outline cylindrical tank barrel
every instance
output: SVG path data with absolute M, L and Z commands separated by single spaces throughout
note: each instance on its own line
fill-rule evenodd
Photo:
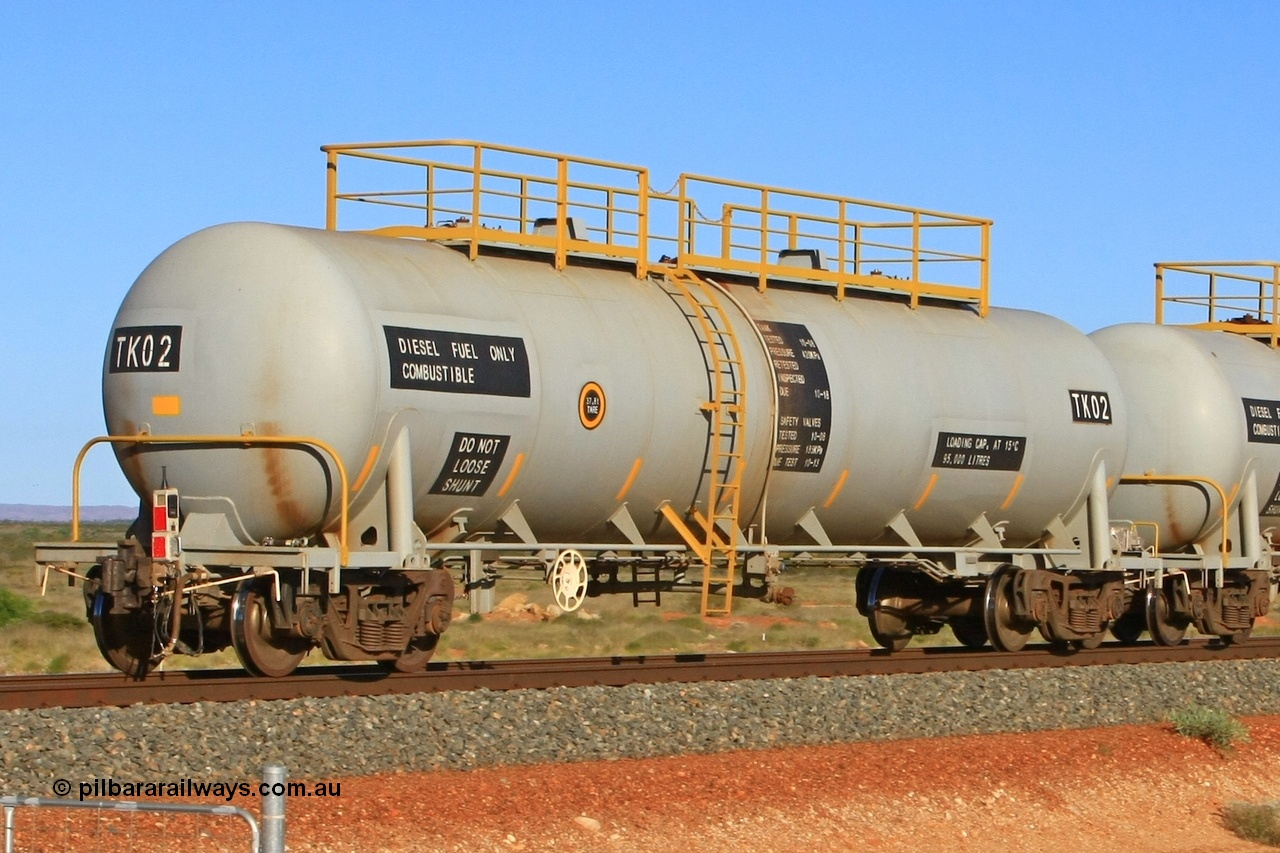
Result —
M 416 522 L 428 533 L 464 513 L 472 531 L 488 531 L 514 501 L 540 541 L 621 542 L 607 522 L 625 503 L 647 541 L 679 542 L 657 509 L 665 502 L 681 512 L 704 500 L 709 473 L 711 370 L 695 310 L 658 276 L 645 280 L 606 264 L 576 263 L 557 271 L 547 259 L 484 253 L 476 260 L 440 244 L 242 222 L 206 229 L 169 248 L 136 281 L 117 316 L 104 367 L 104 407 L 112 433 L 311 435 L 333 444 L 352 473 L 355 511 L 375 497 L 397 437 L 409 434 Z M 966 306 L 924 305 L 915 310 L 892 300 L 833 297 L 776 283 L 763 293 L 744 283 L 726 283 L 723 304 L 743 355 L 734 381 L 746 383 L 741 520 L 780 543 L 809 542 L 814 518 L 835 542 L 871 543 L 901 514 L 927 545 L 971 540 L 970 526 L 984 514 L 1014 545 L 1037 541 L 1052 521 L 1080 511 L 1096 466 L 1121 470 L 1128 436 L 1120 386 L 1103 356 L 1085 335 L 1043 314 L 996 309 L 985 319 Z M 131 445 L 117 450 L 130 483 L 143 495 L 165 477 L 184 493 L 186 510 L 222 514 L 242 541 L 288 541 L 332 526 L 337 513 L 335 473 L 313 450 L 232 446 L 193 450 Z

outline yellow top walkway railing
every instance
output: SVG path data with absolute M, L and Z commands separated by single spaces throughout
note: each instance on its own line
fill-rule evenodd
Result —
M 1166 313 L 1175 313 L 1178 305 L 1202 309 L 1204 319 L 1183 324 L 1194 328 L 1232 332 L 1267 341 L 1273 349 L 1280 345 L 1280 261 L 1183 261 L 1155 263 L 1156 309 L 1155 320 L 1157 324 L 1171 323 Z M 1171 284 L 1179 284 L 1190 289 L 1190 293 L 1172 292 Z
M 839 300 L 850 287 L 908 293 L 915 308 L 921 296 L 977 303 L 985 316 L 988 306 L 990 220 L 837 196 L 791 190 L 683 173 L 676 182 L 680 219 L 679 264 L 756 276 L 763 292 L 770 278 L 800 279 L 832 285 Z M 724 199 L 715 219 L 710 218 L 697 199 Z M 936 280 L 928 268 L 943 270 L 952 277 L 969 278 L 968 285 Z
M 990 220 L 683 173 L 669 192 L 653 192 L 646 167 L 466 140 L 439 140 L 324 145 L 328 160 L 326 228 L 337 229 L 341 206 L 345 227 L 385 235 L 442 241 L 466 247 L 473 260 L 484 246 L 513 246 L 550 253 L 557 268 L 563 268 L 572 254 L 630 263 L 642 279 L 656 265 L 694 270 L 711 270 L 755 277 L 763 291 L 771 279 L 799 280 L 832 289 L 841 300 L 849 287 L 905 294 L 914 308 L 922 297 L 974 303 L 984 316 L 988 310 Z
M 647 275 L 648 172 L 643 167 L 464 140 L 364 143 L 321 147 L 328 155 L 326 229 L 337 229 L 339 202 L 357 202 L 391 209 L 382 226 L 364 229 L 378 234 L 467 243 L 472 260 L 476 258 L 481 244 L 506 244 L 553 251 L 557 268 L 564 268 L 568 252 L 588 252 L 634 262 L 639 276 Z M 392 183 L 393 190 L 339 191 L 339 166 L 343 158 L 359 169 L 356 179 L 381 182 L 403 175 L 409 166 L 419 179 L 415 186 Z

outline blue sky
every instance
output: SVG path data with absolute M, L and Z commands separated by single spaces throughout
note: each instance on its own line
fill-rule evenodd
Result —
M 114 311 L 133 279 L 164 248 L 188 233 L 219 222 L 245 219 L 323 225 L 324 143 L 389 139 L 474 138 L 647 165 L 663 187 L 681 170 L 992 217 L 992 302 L 1055 314 L 1084 329 L 1152 317 L 1152 261 L 1191 258 L 1276 258 L 1280 253 L 1280 69 L 1272 56 L 1280 27 L 1280 3 L 965 2 L 795 3 L 586 2 L 582 3 L 32 3 L 0 1 L 0 440 L 0 502 L 67 503 L 71 460 L 84 440 L 103 431 L 100 398 L 101 359 Z M 104 450 L 86 470 L 85 501 L 129 503 L 133 497 Z

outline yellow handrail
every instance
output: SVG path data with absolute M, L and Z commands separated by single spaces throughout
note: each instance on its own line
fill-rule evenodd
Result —
M 1221 553 L 1223 568 L 1226 568 L 1229 557 L 1228 543 L 1230 514 L 1229 498 L 1222 486 L 1213 479 L 1194 475 L 1157 475 L 1150 472 L 1139 475 L 1124 475 L 1119 480 L 1119 484 L 1144 484 L 1163 483 L 1177 485 L 1184 485 L 1196 483 L 1210 486 L 1218 493 L 1221 503 L 1222 526 L 1221 531 Z
M 340 480 L 340 562 L 344 567 L 349 561 L 349 549 L 348 542 L 349 490 L 348 477 L 344 463 L 336 450 L 328 443 L 318 438 L 302 436 L 210 435 L 154 435 L 144 433 L 136 435 L 110 435 L 94 437 L 84 445 L 77 456 L 73 467 L 72 496 L 72 521 L 71 542 L 79 541 L 80 511 L 80 479 L 82 464 L 89 450 L 100 444 L 177 444 L 267 446 L 276 445 L 311 446 L 327 454 L 335 464 Z
M 1135 528 L 1144 527 L 1150 527 L 1153 531 L 1153 552 L 1156 556 L 1160 553 L 1159 542 L 1160 527 L 1158 522 L 1150 521 L 1133 521 L 1132 524 Z
M 1181 324 L 1198 329 L 1224 331 L 1267 340 L 1272 348 L 1280 347 L 1280 261 L 1193 261 L 1159 262 L 1155 264 L 1155 323 L 1165 325 L 1167 306 L 1188 306 L 1205 310 L 1204 321 Z M 1204 278 L 1204 289 L 1191 293 L 1171 295 L 1166 291 L 1171 274 Z M 1240 312 L 1238 317 L 1223 319 L 1224 314 Z M 1222 282 L 1226 282 L 1226 293 L 1222 292 Z M 1249 289 L 1239 288 L 1239 284 L 1249 285 Z
M 839 300 L 849 287 L 904 293 L 915 308 L 923 297 L 972 303 L 984 317 L 989 309 L 989 220 L 919 208 L 683 173 L 669 193 L 652 192 L 647 168 L 627 164 L 468 140 L 427 140 L 327 145 L 326 228 L 337 229 L 339 203 L 363 203 L 371 211 L 418 211 L 422 224 L 393 221 L 361 229 L 377 234 L 448 242 L 466 248 L 474 260 L 483 244 L 522 246 L 549 253 L 558 269 L 566 266 L 570 255 L 590 255 L 634 263 L 638 278 L 646 278 L 652 265 L 664 263 L 685 271 L 709 270 L 753 276 L 762 291 L 772 279 L 799 280 L 830 287 Z M 342 157 L 365 161 L 367 169 L 409 167 L 426 170 L 426 177 L 407 188 L 362 192 L 339 189 L 337 168 Z M 834 258 L 836 267 L 812 269 L 783 264 L 776 253 L 782 248 L 822 250 Z M 926 264 L 934 273 L 967 270 L 967 284 L 923 279 Z M 707 209 L 721 209 L 721 219 L 708 219 L 691 190 L 696 188 Z M 712 253 L 698 251 L 699 230 L 721 230 L 703 243 Z M 555 224 L 545 229 L 534 227 L 539 218 Z M 889 275 L 878 266 L 901 270 L 901 276 Z

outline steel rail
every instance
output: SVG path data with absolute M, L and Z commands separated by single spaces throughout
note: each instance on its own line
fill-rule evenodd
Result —
M 0 710 L 205 702 L 258 701 L 474 690 L 548 689 L 553 687 L 610 686 L 650 683 L 906 674 L 1171 662 L 1234 661 L 1280 657 L 1280 637 L 1264 637 L 1236 645 L 1196 639 L 1168 649 L 1148 642 L 1131 646 L 1109 643 L 1095 650 L 1063 650 L 1040 644 L 1015 653 L 947 647 L 926 647 L 891 653 L 878 649 L 627 656 L 592 658 L 440 662 L 417 674 L 385 673 L 378 667 L 363 664 L 306 667 L 283 679 L 252 677 L 239 670 L 179 670 L 156 673 L 141 681 L 110 673 L 0 677 Z

